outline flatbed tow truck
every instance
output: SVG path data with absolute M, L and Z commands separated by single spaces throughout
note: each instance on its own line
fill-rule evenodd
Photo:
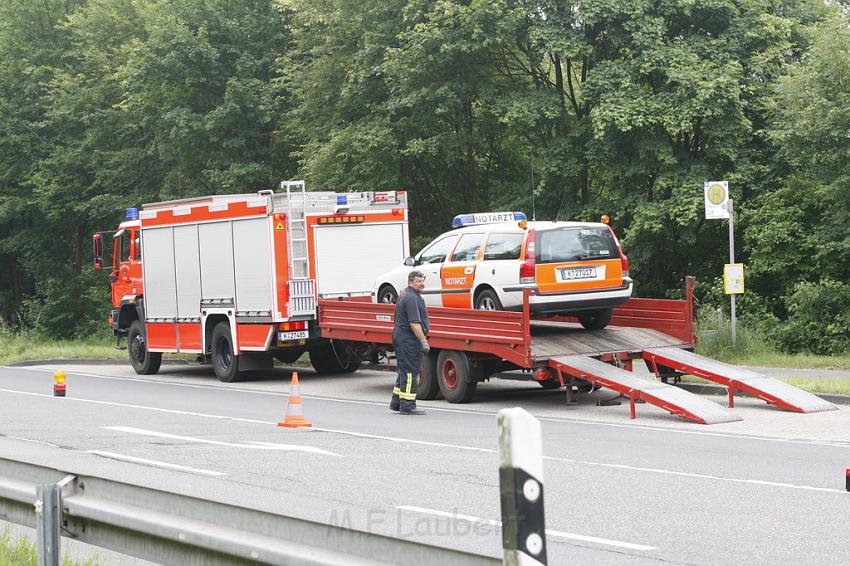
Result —
M 117 231 L 93 235 L 94 267 L 109 270 L 113 309 L 108 317 L 118 344 L 126 337 L 130 361 L 138 374 L 157 373 L 163 352 L 193 353 L 210 360 L 221 381 L 238 381 L 272 365 L 272 357 L 289 364 L 307 350 L 318 373 L 348 373 L 356 371 L 363 359 L 375 359 L 391 348 L 394 305 L 371 302 L 374 277 L 399 264 L 410 253 L 405 191 L 351 193 L 307 192 L 303 181 L 284 181 L 281 195 L 268 190 L 253 194 L 207 196 L 145 205 L 141 211 L 131 207 Z M 423 361 L 418 395 L 425 400 L 441 396 L 452 404 L 471 401 L 479 384 L 506 370 L 521 369 L 547 389 L 564 388 L 569 400 L 604 386 L 630 399 L 632 418 L 638 401 L 649 403 L 687 419 L 706 424 L 741 420 L 733 411 L 735 392 L 745 392 L 785 410 L 805 413 L 837 409 L 834 405 L 786 383 L 694 354 L 693 278 L 686 278 L 684 301 L 632 298 L 616 309 L 609 326 L 600 330 L 584 330 L 573 318 L 532 315 L 528 302 L 535 288 L 524 289 L 522 312 L 429 307 L 431 352 Z M 719 383 L 729 389 L 728 408 L 674 386 L 684 373 Z M 630 371 L 637 359 L 643 359 L 658 379 L 646 379 Z M 109 236 L 113 240 L 111 261 L 104 257 Z
M 714 424 L 742 420 L 732 409 L 736 392 L 747 393 L 781 409 L 802 413 L 836 410 L 836 406 L 810 393 L 769 377 L 694 354 L 693 277 L 685 280 L 685 300 L 633 298 L 615 310 L 610 326 L 601 330 L 586 330 L 569 317 L 531 317 L 528 299 L 533 290 L 525 290 L 523 312 L 492 311 L 450 308 L 429 308 L 431 353 L 424 360 L 420 378 L 418 398 L 435 399 L 441 394 L 448 402 L 461 403 L 472 400 L 479 383 L 507 369 L 524 369 L 546 389 L 565 388 L 568 403 L 577 395 L 603 387 L 616 391 L 629 400 L 632 419 L 636 416 L 636 403 L 641 401 L 655 405 L 673 414 L 701 424 Z M 394 305 L 338 299 L 319 299 L 317 323 L 322 337 L 349 344 L 348 351 L 386 349 L 392 340 Z M 728 390 L 728 407 L 674 386 L 685 373 L 724 385 Z M 647 379 L 631 372 L 634 360 L 644 360 L 657 379 Z

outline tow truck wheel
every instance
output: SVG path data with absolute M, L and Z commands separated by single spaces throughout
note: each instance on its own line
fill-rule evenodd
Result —
M 225 322 L 221 322 L 215 326 L 212 336 L 212 363 L 215 374 L 222 382 L 236 382 L 241 380 L 244 376 L 238 370 L 238 364 L 239 358 L 234 353 L 232 339 L 229 324 Z
M 503 310 L 502 304 L 494 290 L 486 289 L 479 293 L 475 301 L 474 309 L 478 310 Z
M 437 374 L 438 352 L 433 351 L 423 356 L 420 368 L 419 380 L 417 390 L 417 398 L 425 400 L 432 400 L 438 398 L 440 394 L 440 389 Z
M 162 352 L 150 352 L 147 345 L 145 327 L 144 323 L 140 320 L 136 320 L 131 323 L 128 333 L 128 351 L 130 360 L 133 368 L 138 374 L 145 375 L 149 375 L 157 373 L 161 364 Z
M 378 294 L 378 302 L 386 304 L 396 304 L 398 297 L 398 293 L 395 288 L 387 284 L 380 287 Z
M 578 314 L 579 321 L 583 327 L 589 330 L 599 330 L 605 328 L 610 323 L 613 313 L 612 309 L 606 309 L 604 310 L 582 312 Z
M 466 403 L 474 396 L 477 386 L 477 381 L 469 381 L 471 370 L 469 360 L 465 353 L 451 350 L 442 350 L 437 359 L 437 372 L 439 387 L 444 398 L 451 403 Z

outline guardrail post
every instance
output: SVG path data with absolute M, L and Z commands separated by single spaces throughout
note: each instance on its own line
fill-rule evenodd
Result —
M 44 484 L 37 486 L 35 508 L 37 519 L 38 566 L 59 566 L 60 544 L 61 498 L 61 487 L 57 484 Z
M 543 488 L 542 441 L 541 426 L 539 421 L 521 408 L 502 409 L 497 416 L 499 432 L 500 484 L 504 564 L 511 566 L 547 564 Z

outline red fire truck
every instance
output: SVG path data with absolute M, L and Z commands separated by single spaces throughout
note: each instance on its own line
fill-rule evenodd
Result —
M 92 236 L 96 268 L 109 269 L 113 307 L 109 320 L 118 343 L 126 336 L 130 361 L 137 374 L 157 373 L 163 352 L 193 353 L 210 358 L 217 377 L 228 382 L 247 378 L 252 371 L 271 367 L 273 356 L 288 364 L 309 350 L 313 366 L 318 373 L 343 373 L 358 370 L 360 359 L 346 342 L 321 338 L 316 319 L 317 298 L 340 298 L 369 300 L 375 278 L 410 256 L 406 193 L 402 191 L 344 193 L 305 191 L 304 181 L 282 182 L 282 192 L 264 191 L 255 194 L 219 195 L 149 204 L 130 210 L 116 232 L 100 232 Z M 104 242 L 113 239 L 112 262 L 104 267 Z

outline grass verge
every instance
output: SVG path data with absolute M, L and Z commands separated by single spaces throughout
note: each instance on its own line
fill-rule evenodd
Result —
M 783 381 L 800 389 L 813 393 L 847 395 L 850 396 L 850 379 L 838 379 L 798 376 L 789 376 L 787 377 L 775 377 L 773 378 Z M 686 375 L 681 377 L 683 382 L 704 385 L 718 385 L 714 382 L 710 381 L 694 376 Z
M 839 356 L 822 356 L 810 354 L 786 354 L 778 351 L 756 332 L 742 325 L 737 328 L 737 342 L 735 347 L 732 346 L 731 328 L 726 325 L 718 329 L 697 329 L 700 339 L 696 349 L 698 354 L 725 362 L 739 365 L 803 369 L 835 369 L 850 370 L 850 354 Z
M 78 359 L 82 358 L 93 359 L 114 359 L 126 360 L 127 355 L 126 351 L 113 349 L 114 343 L 111 338 L 101 337 L 93 337 L 85 339 L 65 340 L 49 339 L 29 332 L 15 333 L 0 329 L 0 365 L 27 360 L 50 359 Z
M 0 532 L 0 566 L 37 566 L 38 562 L 37 544 L 27 536 L 13 536 L 11 525 L 6 525 Z M 106 566 L 106 563 L 98 555 L 86 560 L 79 560 L 71 559 L 66 556 L 62 561 L 62 566 Z

